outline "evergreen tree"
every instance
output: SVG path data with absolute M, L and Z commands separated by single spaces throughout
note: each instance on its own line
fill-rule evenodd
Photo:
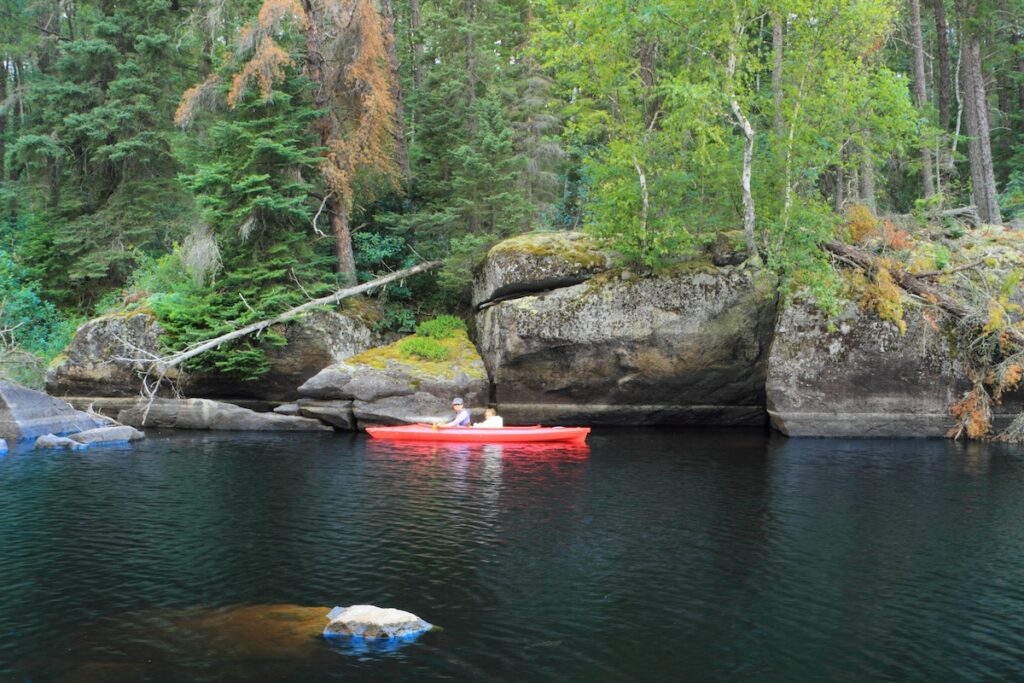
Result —
M 32 197 L 31 212 L 16 237 L 22 253 L 51 296 L 64 303 L 82 307 L 126 280 L 136 260 L 136 249 L 155 251 L 165 249 L 182 234 L 191 214 L 191 200 L 174 181 L 178 169 L 172 151 L 174 133 L 169 121 L 174 104 L 174 83 L 180 82 L 183 66 L 179 64 L 173 34 L 182 14 L 170 0 L 130 0 L 116 4 L 104 2 L 82 3 L 73 14 L 69 12 L 43 23 L 43 34 L 31 78 L 25 78 L 23 104 L 30 117 L 11 147 L 12 173 L 22 178 L 18 185 Z

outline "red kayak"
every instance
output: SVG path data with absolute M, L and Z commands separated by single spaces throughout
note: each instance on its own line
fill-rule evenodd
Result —
M 422 424 L 387 427 L 370 427 L 365 430 L 374 438 L 392 440 L 431 441 L 469 443 L 519 443 L 542 442 L 566 442 L 583 443 L 591 429 L 587 427 L 568 427 L 510 426 L 495 428 L 453 427 L 438 427 Z

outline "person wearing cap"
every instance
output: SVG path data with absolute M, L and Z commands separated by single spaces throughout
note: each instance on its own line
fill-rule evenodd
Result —
M 471 420 L 470 412 L 463 407 L 463 399 L 458 397 L 453 399 L 452 403 L 452 407 L 456 414 L 455 418 L 442 426 L 446 427 L 466 427 L 470 426 Z

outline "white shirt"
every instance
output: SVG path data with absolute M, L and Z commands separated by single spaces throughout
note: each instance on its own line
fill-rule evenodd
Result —
M 477 423 L 472 426 L 476 427 L 491 428 L 496 428 L 503 427 L 503 418 L 499 416 L 494 416 L 484 420 L 483 422 Z

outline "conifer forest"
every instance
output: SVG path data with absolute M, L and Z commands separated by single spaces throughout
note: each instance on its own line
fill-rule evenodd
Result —
M 1024 350 L 1018 286 L 1024 270 L 1024 5 L 1022 0 L 55 0 L 0 0 L 0 374 L 34 385 L 83 320 L 106 313 L 147 308 L 158 317 L 173 351 L 281 313 L 319 296 L 424 262 L 440 260 L 440 268 L 373 293 L 377 328 L 406 333 L 427 316 L 468 313 L 473 270 L 492 246 L 509 237 L 539 231 L 583 231 L 615 252 L 619 266 L 643 273 L 681 267 L 725 240 L 778 276 L 780 297 L 807 295 L 826 311 L 850 298 L 900 326 L 908 295 L 955 316 L 973 351 L 979 392 L 960 404 L 964 430 L 972 436 L 987 433 L 977 415 L 1020 382 Z M 284 340 L 269 332 L 233 342 L 195 360 L 199 365 L 257 379 L 265 369 L 264 349 Z

